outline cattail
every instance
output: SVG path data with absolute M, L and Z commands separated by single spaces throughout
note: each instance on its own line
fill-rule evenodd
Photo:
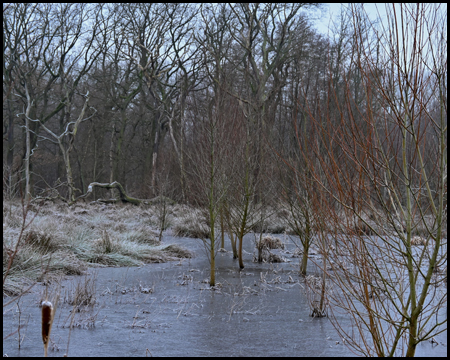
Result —
M 48 343 L 49 343 L 50 333 L 53 321 L 53 306 L 51 302 L 46 300 L 45 299 L 42 303 L 42 337 L 44 345 L 44 356 L 47 357 Z

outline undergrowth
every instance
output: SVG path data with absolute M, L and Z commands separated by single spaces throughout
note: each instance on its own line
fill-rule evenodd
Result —
M 34 282 L 57 277 L 63 275 L 80 275 L 89 267 L 118 266 L 138 266 L 145 263 L 164 262 L 192 256 L 190 252 L 176 245 L 162 244 L 158 241 L 157 231 L 152 224 L 153 210 L 132 206 L 122 208 L 116 205 L 80 204 L 70 207 L 63 204 L 45 204 L 37 208 L 29 208 L 27 217 L 30 224 L 23 229 L 23 209 L 20 202 L 11 202 L 4 206 L 3 231 L 3 268 L 4 278 L 3 295 L 20 294 L 25 288 Z

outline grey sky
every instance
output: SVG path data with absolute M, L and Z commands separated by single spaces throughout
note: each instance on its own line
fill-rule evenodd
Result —
M 325 3 L 322 14 L 319 19 L 315 22 L 317 30 L 323 35 L 327 35 L 329 25 L 332 24 L 331 20 L 337 21 L 336 20 L 340 13 L 342 5 L 348 7 L 351 3 Z M 377 8 L 383 18 L 385 11 L 385 3 L 377 3 L 375 7 L 375 3 L 365 3 L 364 6 L 369 15 L 372 19 L 376 18 L 378 14 Z

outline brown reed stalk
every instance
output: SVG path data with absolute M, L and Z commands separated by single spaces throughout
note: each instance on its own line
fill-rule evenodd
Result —
M 47 357 L 48 347 L 49 342 L 50 338 L 50 334 L 53 322 L 59 296 L 56 296 L 54 300 L 55 306 L 48 300 L 44 300 L 42 303 L 42 337 L 44 345 L 44 356 Z
M 53 321 L 53 306 L 51 302 L 46 300 L 45 299 L 42 303 L 42 337 L 44 345 L 44 356 L 47 357 L 48 346 L 50 335 L 50 333 Z

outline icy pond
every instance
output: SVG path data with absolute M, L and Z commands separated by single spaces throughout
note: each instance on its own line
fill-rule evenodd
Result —
M 313 318 L 309 316 L 310 311 L 298 272 L 298 258 L 291 258 L 287 252 L 284 256 L 291 262 L 271 264 L 259 264 L 251 262 L 254 249 L 253 235 L 247 235 L 245 243 L 245 269 L 239 271 L 237 260 L 233 260 L 231 251 L 218 253 L 216 264 L 217 290 L 210 290 L 207 281 L 209 274 L 209 264 L 201 240 L 171 237 L 168 232 L 162 242 L 181 244 L 195 253 L 195 258 L 159 264 L 150 264 L 137 268 L 112 268 L 90 269 L 91 278 L 96 278 L 96 305 L 88 311 L 83 309 L 72 318 L 72 306 L 60 301 L 52 330 L 48 356 L 62 356 L 66 353 L 69 339 L 69 356 L 347 356 L 354 355 L 343 343 L 328 318 Z M 3 354 L 10 356 L 42 356 L 41 319 L 38 305 L 43 286 L 38 284 L 20 300 L 20 313 L 15 302 L 3 308 Z M 418 345 L 416 356 L 447 356 L 447 332 L 437 336 L 438 346 L 428 342 Z M 72 291 L 76 283 L 85 281 L 85 276 L 77 276 L 64 281 L 63 293 Z M 19 322 L 19 313 L 22 326 L 20 333 L 24 337 L 19 351 L 17 330 Z M 345 319 L 339 319 L 344 326 L 350 322 Z M 75 326 L 69 334 L 71 320 Z

